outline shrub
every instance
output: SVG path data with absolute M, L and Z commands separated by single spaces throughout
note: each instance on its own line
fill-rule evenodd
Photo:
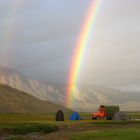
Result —
M 48 124 L 25 124 L 18 126 L 14 128 L 13 129 L 13 133 L 16 134 L 25 134 L 35 132 L 39 132 L 48 133 L 52 132 L 57 131 L 58 127 L 57 129 L 57 126 Z

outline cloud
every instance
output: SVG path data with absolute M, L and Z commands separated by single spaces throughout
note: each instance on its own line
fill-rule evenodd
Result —
M 0 1 L 0 10 L 1 8 L 0 17 L 0 46 L 1 44 L 0 53 L 0 64 L 5 64 L 5 59 L 10 60 L 10 67 L 14 68 L 23 73 L 29 75 L 45 80 L 49 80 L 58 78 L 58 81 L 67 78 L 71 61 L 70 59 L 73 54 L 74 48 L 76 47 L 77 39 L 84 21 L 90 0 L 73 0 L 69 1 L 61 0 L 42 0 L 38 1 L 30 0 L 26 0 L 21 3 L 13 0 Z M 105 86 L 123 83 L 129 83 L 140 82 L 138 76 L 140 68 L 139 65 L 139 55 L 140 51 L 139 44 L 140 28 L 139 9 L 140 1 L 136 0 L 123 0 L 125 1 L 117 0 L 112 2 L 112 0 L 107 0 L 102 3 L 97 16 L 95 28 L 91 32 L 91 38 L 90 42 L 85 48 L 83 59 L 81 61 L 82 66 L 80 70 L 79 81 L 82 83 L 91 83 L 105 85 Z M 8 47 L 5 45 L 11 37 L 11 41 Z M 7 39 L 4 43 L 3 38 Z

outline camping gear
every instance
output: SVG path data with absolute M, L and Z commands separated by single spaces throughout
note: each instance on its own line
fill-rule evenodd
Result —
M 116 112 L 113 117 L 114 120 L 130 120 L 130 118 L 127 114 L 126 112 L 120 111 L 121 112 Z
M 77 113 L 79 112 L 73 112 L 70 117 L 69 120 L 81 120 L 81 118 L 79 114 Z
M 92 114 L 92 119 L 103 119 L 112 120 L 115 113 L 119 111 L 119 106 L 114 106 L 116 105 L 112 106 L 107 106 L 101 105 L 97 112 L 96 112 Z
M 58 110 L 56 114 L 56 121 L 64 121 L 64 114 L 62 110 Z

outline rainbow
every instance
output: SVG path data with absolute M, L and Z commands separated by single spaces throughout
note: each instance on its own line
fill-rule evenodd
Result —
M 83 53 L 84 55 L 85 48 L 89 47 L 88 44 L 91 33 L 92 31 L 93 33 L 93 29 L 95 26 L 97 14 L 98 13 L 101 2 L 101 0 L 91 0 L 90 6 L 87 12 L 86 19 L 85 17 L 84 24 L 82 26 L 79 37 L 78 36 L 77 44 L 74 50 L 71 61 L 70 70 L 68 80 L 68 85 L 66 91 L 66 105 L 67 107 L 71 107 L 72 99 L 74 93 L 76 89 L 76 85 L 78 84 L 78 79 L 82 62 L 83 58 Z

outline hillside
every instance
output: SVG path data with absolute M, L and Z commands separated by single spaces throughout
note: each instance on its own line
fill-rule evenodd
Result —
M 51 84 L 47 82 L 43 82 L 29 77 L 27 77 L 14 70 L 9 69 L 2 67 L 0 67 L 0 83 L 4 84 L 17 89 L 21 91 L 23 91 L 32 95 L 42 100 L 49 100 L 51 102 L 55 102 L 53 103 L 60 104 L 61 102 L 62 106 L 65 102 L 65 96 L 63 91 L 56 88 L 56 86 Z M 62 89 L 61 86 L 60 89 Z
M 108 105 L 116 104 L 120 106 L 121 110 L 128 111 L 139 111 L 140 109 L 140 91 L 131 88 L 131 90 L 122 90 L 99 87 L 94 85 L 83 85 L 75 86 L 72 93 L 72 98 L 67 99 L 66 97 L 66 93 L 64 89 L 66 88 L 66 85 L 56 84 L 49 83 L 49 81 L 45 82 L 40 81 L 32 78 L 31 77 L 27 77 L 14 70 L 11 70 L 6 68 L 0 67 L 0 83 L 3 84 L 7 85 L 14 88 L 25 92 L 34 97 L 45 101 L 49 101 L 58 104 L 64 105 L 66 101 L 66 98 L 71 104 L 71 109 L 79 111 L 92 111 L 97 109 L 99 105 L 103 104 Z M 140 85 L 137 85 L 137 87 L 140 87 Z M 129 88 L 131 87 L 130 85 Z
M 97 109 L 101 104 L 108 105 L 119 105 L 121 110 L 126 111 L 139 111 L 140 109 L 140 92 L 124 92 L 108 88 L 104 88 L 98 87 L 94 85 L 88 85 L 86 86 L 76 87 L 73 92 L 74 92 L 73 99 L 74 104 L 73 109 L 87 111 L 87 110 L 89 111 L 95 109 Z
M 0 84 L 0 113 L 9 113 L 13 112 L 20 113 L 40 113 L 51 112 L 55 112 L 60 109 L 64 110 L 65 112 L 70 111 L 70 110 L 60 105 L 55 104 L 47 101 L 43 101 L 34 97 L 33 96 L 26 93 L 10 87 L 5 85 Z

